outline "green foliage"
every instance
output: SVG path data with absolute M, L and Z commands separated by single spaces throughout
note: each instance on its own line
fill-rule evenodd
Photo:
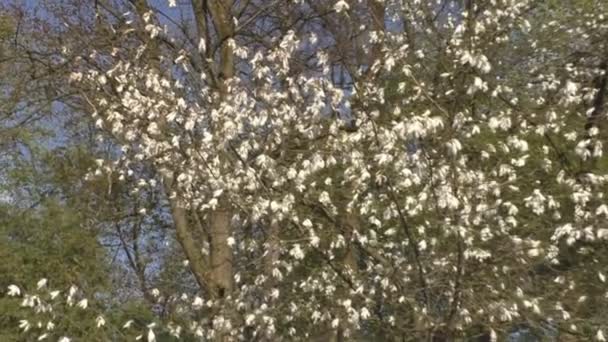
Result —
M 47 201 L 37 210 L 23 210 L 7 205 L 0 207 L 0 273 L 0 288 L 4 291 L 11 284 L 16 284 L 22 288 L 33 290 L 40 278 L 52 279 L 51 287 L 59 289 L 66 289 L 73 284 L 79 284 L 92 294 L 107 288 L 108 272 L 104 252 L 93 233 L 82 228 L 80 216 L 75 212 L 51 201 Z M 22 317 L 7 315 L 0 315 L 0 340 L 5 341 L 13 340 L 13 333 L 17 333 L 17 323 Z M 16 313 L 21 312 L 14 302 L 0 296 L 0 312 Z M 76 322 L 80 317 L 72 317 Z
M 25 213 L 21 210 L 9 207 L 1 208 L 0 223 L 0 256 L 4 262 L 0 266 L 0 284 L 4 287 L 11 283 L 31 284 L 43 277 L 53 278 L 57 285 L 67 285 L 77 282 L 93 286 L 92 289 L 102 288 L 107 274 L 103 267 L 104 252 L 96 239 L 95 235 L 82 228 L 79 215 L 72 211 L 50 201 L 37 212 L 30 211 Z
M 9 38 L 14 34 L 14 28 L 15 26 L 13 21 L 10 17 L 6 16 L 1 16 L 0 14 L 0 41 Z M 1 56 L 1 51 L 0 54 Z

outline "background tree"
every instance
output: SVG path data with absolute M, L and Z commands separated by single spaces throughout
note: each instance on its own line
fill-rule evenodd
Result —
M 208 340 L 322 340 L 377 339 L 450 341 L 457 339 L 495 340 L 524 328 L 540 335 L 603 340 L 604 310 L 585 304 L 604 301 L 606 217 L 602 119 L 605 114 L 606 5 L 599 1 L 552 2 L 528 0 L 466 1 L 189 1 L 175 6 L 143 1 L 99 1 L 87 5 L 80 2 L 47 3 L 44 14 L 30 17 L 28 40 L 22 40 L 16 54 L 25 65 L 48 71 L 30 82 L 44 91 L 23 98 L 31 111 L 37 99 L 56 101 L 74 117 L 72 131 L 97 134 L 90 147 L 92 172 L 85 178 L 82 166 L 72 175 L 85 183 L 63 182 L 62 191 L 99 231 L 98 239 L 121 254 L 120 266 L 129 269 L 135 288 L 163 325 L 138 327 L 149 333 L 163 329 L 176 336 L 177 323 L 185 335 Z M 182 287 L 184 296 L 156 291 L 153 284 Z M 185 273 L 176 261 L 184 258 L 191 277 L 172 280 L 166 276 Z

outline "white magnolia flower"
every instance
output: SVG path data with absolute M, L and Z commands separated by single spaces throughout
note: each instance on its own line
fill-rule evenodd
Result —
M 342 12 L 342 11 L 350 9 L 349 8 L 349 6 L 347 2 L 343 0 L 339 0 L 334 6 L 334 10 L 338 13 Z
M 18 286 L 12 284 L 8 286 L 8 291 L 7 295 L 12 297 L 14 296 L 18 296 L 22 293 L 21 292 Z
M 78 288 L 76 286 L 72 285 L 69 290 L 68 294 L 70 297 L 74 295 L 77 292 Z
M 30 328 L 31 326 L 27 320 L 20 320 L 19 323 L 19 328 L 23 329 L 24 332 L 27 332 Z
M 58 341 L 59 342 L 70 342 L 71 340 L 70 338 L 63 336 L 65 337 L 61 337 Z
M 21 306 L 26 307 L 33 307 L 37 306 L 40 302 L 38 296 L 26 295 L 25 296 L 21 304 Z
M 149 329 L 147 336 L 147 341 L 150 342 L 155 342 L 156 340 L 155 335 L 152 329 Z
M 47 322 L 46 327 L 47 331 L 48 329 L 49 331 L 54 329 L 55 325 L 52 321 L 48 321 L 50 322 Z
M 199 42 L 198 48 L 200 53 L 204 53 L 206 50 L 206 42 L 205 40 L 201 38 Z
M 604 335 L 602 330 L 600 329 L 599 329 L 596 334 L 596 340 L 599 341 L 606 341 L 606 339 Z
M 566 94 L 572 96 L 576 95 L 577 92 L 579 88 L 579 84 L 576 83 L 569 80 L 566 83 L 565 90 Z
M 305 255 L 299 244 L 294 244 L 294 245 L 290 251 L 289 254 L 295 258 L 299 260 L 303 259 Z
M 99 328 L 105 325 L 106 322 L 103 316 L 102 317 L 101 315 L 96 318 L 96 324 L 97 328 Z
M 277 299 L 279 297 L 280 291 L 278 289 L 274 288 L 273 288 L 271 292 L 271 296 L 273 299 Z
M 316 235 L 312 235 L 310 241 L 311 245 L 316 248 L 317 247 L 318 247 L 320 242 L 320 238 Z
M 204 302 L 202 298 L 198 296 L 196 296 L 193 301 L 192 306 L 193 308 L 198 309 L 202 308 L 204 304 Z
M 77 303 L 77 306 L 83 309 L 86 309 L 88 306 L 88 301 L 87 299 L 83 299 Z
M 427 242 L 425 240 L 421 240 L 420 242 L 419 240 L 418 246 L 421 251 L 425 251 L 427 248 Z
M 50 294 L 51 299 L 55 299 L 60 293 L 60 291 L 58 290 L 54 290 L 56 291 L 51 291 Z
M 182 328 L 182 327 L 178 325 L 174 325 L 173 323 L 169 323 L 168 327 L 167 327 L 171 335 L 177 338 L 179 338 L 181 334 Z
M 37 288 L 40 289 L 46 286 L 48 282 L 49 281 L 45 278 L 40 279 L 37 283 Z
M 133 320 L 128 320 L 123 326 L 122 328 L 125 329 L 129 329 L 127 328 L 131 327 L 134 322 Z
M 370 313 L 368 309 L 364 307 L 361 310 L 360 317 L 363 319 L 368 319 L 370 317 Z

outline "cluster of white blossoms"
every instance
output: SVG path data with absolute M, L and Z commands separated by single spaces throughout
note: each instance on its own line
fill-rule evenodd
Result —
M 66 307 L 83 310 L 87 308 L 87 298 L 82 298 L 76 286 L 70 287 L 66 294 L 62 295 L 60 290 L 53 290 L 47 286 L 48 280 L 44 278 L 37 282 L 35 291 L 28 293 L 17 285 L 12 284 L 7 287 L 5 294 L 9 297 L 13 297 L 17 300 L 20 300 L 20 307 L 32 315 L 28 315 L 21 312 L 26 318 L 19 320 L 19 327 L 23 332 L 35 337 L 37 341 L 50 340 L 56 340 L 62 342 L 69 342 L 72 340 L 67 336 L 63 336 L 57 327 Z M 74 302 L 77 298 L 81 299 L 77 302 Z
M 201 310 L 212 304 L 203 302 L 199 296 L 192 297 L 185 294 L 178 295 L 172 294 L 168 300 L 176 305 L 177 309 L 174 318 L 184 323 L 179 324 L 175 321 L 162 322 L 154 321 L 147 323 L 130 319 L 125 322 L 120 322 L 113 318 L 110 322 L 104 315 L 101 303 L 97 303 L 94 307 L 89 306 L 88 301 L 76 286 L 72 286 L 65 291 L 54 290 L 46 286 L 47 279 L 42 279 L 34 290 L 26 292 L 25 288 L 12 284 L 2 293 L 20 303 L 21 311 L 9 313 L 17 317 L 25 317 L 18 321 L 18 327 L 25 335 L 30 336 L 37 341 L 50 341 L 69 342 L 73 340 L 79 341 L 90 336 L 104 336 L 111 340 L 132 338 L 139 341 L 155 342 L 158 334 L 167 334 L 176 338 L 209 339 L 213 337 L 211 332 L 191 319 L 188 315 Z M 166 300 L 157 289 L 153 290 L 159 303 Z M 181 318 L 179 312 L 188 314 Z M 65 336 L 66 332 L 74 334 Z
M 375 326 L 404 335 L 408 331 L 463 331 L 475 324 L 492 328 L 490 335 L 523 321 L 549 321 L 573 333 L 592 328 L 596 339 L 604 341 L 601 319 L 590 320 L 582 327 L 572 317 L 585 314 L 577 290 L 603 284 L 602 255 L 608 240 L 605 197 L 608 181 L 600 121 L 607 119 L 599 98 L 606 69 L 598 70 L 604 56 L 594 51 L 598 39 L 608 36 L 608 23 L 596 10 L 555 9 L 536 0 L 467 1 L 469 9 L 455 1 L 436 8 L 421 1 L 375 1 L 403 16 L 400 28 L 363 28 L 370 41 L 358 52 L 371 60 L 357 64 L 337 60 L 332 42 L 319 42 L 319 32 L 305 26 L 288 30 L 262 44 L 247 44 L 236 36 L 223 41 L 234 53 L 234 77 L 213 80 L 197 56 L 208 47 L 204 42 L 176 54 L 155 45 L 115 46 L 114 52 L 95 51 L 97 57 L 82 59 L 70 78 L 72 86 L 88 89 L 87 97 L 98 127 L 122 146 L 118 158 L 102 162 L 99 173 L 114 172 L 121 180 L 130 179 L 143 188 L 165 185 L 169 199 L 178 198 L 187 209 L 208 217 L 222 206 L 231 208 L 233 233 L 226 241 L 233 255 L 235 288 L 223 301 L 201 295 L 187 309 L 210 313 L 185 329 L 208 340 L 221 333 L 236 338 L 253 335 L 308 339 L 319 325 L 341 330 L 347 337 Z M 338 16 L 355 31 L 362 29 L 350 21 L 361 5 L 337 0 L 330 14 Z M 167 33 L 148 14 L 143 19 L 151 42 Z M 156 178 L 142 178 L 132 169 L 140 162 L 157 169 Z M 252 262 L 277 253 L 270 270 Z M 604 304 L 608 297 L 604 287 L 588 295 Z M 335 81 L 338 68 L 349 75 L 350 87 Z M 39 297 L 28 297 L 28 305 L 47 312 Z M 293 11 L 311 11 L 312 6 L 293 1 Z M 562 59 L 576 52 L 583 56 L 585 64 Z M 145 57 L 154 48 L 161 50 L 161 61 Z M 574 132 L 574 140 L 560 138 Z M 102 316 L 96 325 L 106 324 Z

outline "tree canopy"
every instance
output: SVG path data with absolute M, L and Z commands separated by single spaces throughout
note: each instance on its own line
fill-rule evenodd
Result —
M 72 340 L 327 341 L 494 341 L 512 339 L 605 340 L 607 316 L 608 162 L 604 155 L 608 77 L 608 3 L 601 0 L 550 1 L 542 0 L 334 0 L 42 1 L 34 6 L 5 1 L 0 6 L 12 18 L 2 30 L 2 69 L 18 71 L 3 84 L 0 125 L 1 160 L 6 170 L 0 177 L 7 198 L 0 221 L 3 293 L 0 302 L 9 314 L 0 323 L 14 338 Z

